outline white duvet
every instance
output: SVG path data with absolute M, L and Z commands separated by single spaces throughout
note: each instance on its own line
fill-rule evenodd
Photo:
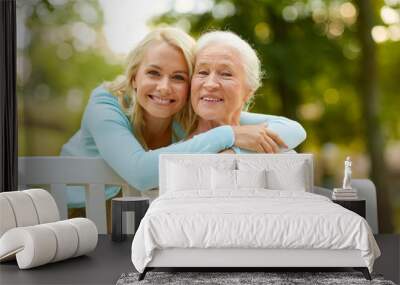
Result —
M 218 196 L 214 193 L 209 195 L 203 192 L 200 196 L 197 191 L 187 191 L 167 193 L 156 199 L 150 206 L 137 231 L 132 244 L 132 261 L 136 269 L 141 273 L 152 258 L 155 249 L 175 248 L 256 248 L 347 249 L 359 249 L 367 267 L 371 273 L 374 261 L 379 256 L 380 252 L 369 226 L 364 218 L 334 203 L 327 198 L 320 195 L 296 191 L 283 191 L 259 189 L 249 189 L 232 192 L 218 192 Z

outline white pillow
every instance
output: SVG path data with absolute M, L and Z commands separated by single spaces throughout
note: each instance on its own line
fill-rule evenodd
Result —
M 262 169 L 266 169 L 267 173 L 267 188 L 275 190 L 303 191 L 307 191 L 309 183 L 309 170 L 305 161 L 290 158 L 286 159 L 269 157 L 268 159 L 237 159 L 238 167 L 241 170 L 256 171 Z
M 234 191 L 235 190 L 239 190 L 242 188 L 267 188 L 267 181 L 266 170 L 258 170 L 253 171 L 243 170 L 230 170 L 218 169 L 212 168 L 212 180 L 212 189 L 217 190 L 221 189 Z
M 253 171 L 247 170 L 236 170 L 236 174 L 237 188 L 268 188 L 267 177 L 267 172 L 265 169 L 256 171 L 258 170 Z
M 287 172 L 282 171 L 274 169 L 267 172 L 267 176 L 268 186 L 269 189 L 278 190 L 301 191 L 307 191 L 307 177 L 305 174 L 305 164 L 303 163 L 295 164 L 291 170 Z
M 168 191 L 181 191 L 197 189 L 211 189 L 211 167 L 187 166 L 180 164 L 172 163 L 168 163 L 168 172 L 167 185 Z
M 212 189 L 215 190 L 221 189 L 230 190 L 236 190 L 236 170 L 226 169 L 220 169 L 212 168 L 211 172 L 212 180 L 211 178 L 212 184 Z

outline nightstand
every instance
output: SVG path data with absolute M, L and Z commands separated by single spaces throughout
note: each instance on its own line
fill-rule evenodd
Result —
M 331 200 L 335 203 L 340 205 L 345 208 L 354 212 L 361 216 L 361 217 L 366 218 L 366 200 L 362 199 L 356 199 L 354 200 Z
M 128 211 L 135 211 L 135 231 L 136 231 L 149 206 L 150 202 L 150 198 L 146 197 L 121 197 L 119 198 L 112 198 L 112 241 L 123 241 L 126 236 L 122 232 L 122 213 Z

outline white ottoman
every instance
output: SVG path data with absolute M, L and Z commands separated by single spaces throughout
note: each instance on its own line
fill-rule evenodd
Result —
M 83 255 L 95 249 L 98 238 L 98 232 L 96 226 L 91 220 L 84 218 L 78 218 L 61 221 L 59 221 L 59 212 L 54 200 L 48 192 L 42 189 L 29 189 L 31 190 L 0 193 L 0 262 L 16 258 L 18 265 L 20 269 L 26 269 L 42 265 L 47 263 L 54 262 L 77 256 Z

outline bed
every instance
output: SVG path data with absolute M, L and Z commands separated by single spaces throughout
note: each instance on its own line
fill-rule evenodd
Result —
M 368 223 L 360 216 L 334 203 L 326 197 L 312 193 L 313 185 L 313 160 L 311 154 L 282 154 L 212 155 L 168 154 L 160 156 L 160 196 L 151 204 L 136 233 L 132 245 L 132 261 L 136 269 L 141 273 L 138 279 L 143 279 L 147 271 L 159 267 L 234 267 L 240 270 L 247 267 L 351 267 L 362 271 L 366 279 L 370 279 L 374 261 L 380 253 Z

